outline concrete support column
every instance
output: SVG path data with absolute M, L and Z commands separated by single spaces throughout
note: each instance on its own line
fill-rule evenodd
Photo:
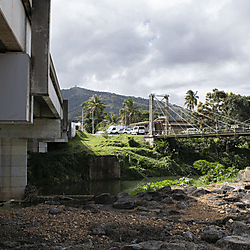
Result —
M 47 147 L 47 143 L 45 142 L 39 142 L 39 153 L 47 153 L 48 152 Z
M 28 151 L 31 152 L 35 153 L 39 152 L 39 144 L 38 139 L 28 139 Z
M 39 139 L 28 139 L 28 150 L 29 152 L 38 153 L 46 153 L 47 151 L 47 142 L 43 142 L 38 140 Z
M 5 201 L 11 199 L 22 199 L 27 182 L 27 139 L 15 139 L 1 138 L 0 141 L 0 182 L 1 180 L 0 187 L 0 200 Z
M 150 94 L 149 99 L 149 135 L 153 136 L 151 135 L 153 135 L 155 130 L 154 125 L 154 109 L 155 111 L 154 106 L 154 94 Z

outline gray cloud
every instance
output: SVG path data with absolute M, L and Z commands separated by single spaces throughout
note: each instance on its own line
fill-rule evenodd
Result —
M 182 106 L 185 95 L 188 89 L 197 90 L 202 102 L 206 93 L 214 88 L 250 96 L 249 80 L 250 58 L 250 19 L 249 21 L 250 2 L 246 0 L 235 1 L 231 0 L 208 0 L 204 1 L 194 0 L 178 0 L 174 1 L 162 0 L 128 0 L 124 1 L 102 0 L 97 0 L 93 3 L 86 0 L 52 0 L 52 32 L 51 49 L 62 88 L 69 88 L 75 85 L 95 90 L 114 92 L 120 94 L 148 97 L 150 93 L 169 94 L 171 102 Z

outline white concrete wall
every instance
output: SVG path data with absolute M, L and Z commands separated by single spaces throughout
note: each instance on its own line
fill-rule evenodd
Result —
M 21 1 L 22 0 L 0 0 L 0 14 L 2 14 L 4 18 L 12 32 L 13 37 L 16 42 L 19 46 L 19 49 L 24 52 L 28 53 L 30 56 L 31 50 L 31 27 L 26 16 L 25 10 Z M 8 46 L 6 47 L 10 50 L 17 49 L 11 47 L 15 44 L 7 44 L 5 43 L 6 39 L 3 39 L 4 44 Z

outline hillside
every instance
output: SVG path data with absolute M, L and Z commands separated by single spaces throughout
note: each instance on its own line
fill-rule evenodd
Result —
M 119 95 L 114 93 L 89 90 L 84 88 L 77 87 L 73 87 L 69 89 L 63 89 L 62 92 L 63 99 L 65 99 L 69 101 L 69 119 L 72 120 L 76 117 L 81 115 L 81 109 L 80 105 L 85 101 L 87 101 L 92 95 L 96 94 L 102 98 L 102 101 L 106 106 L 105 112 L 109 113 L 112 112 L 116 114 L 119 114 L 120 109 L 122 109 L 124 100 L 130 97 L 132 97 L 133 100 L 136 106 L 141 106 L 142 110 L 148 110 L 149 108 L 149 100 L 144 98 L 129 96 Z M 182 108 L 175 105 L 170 105 L 171 107 L 175 107 L 176 110 L 180 109 Z

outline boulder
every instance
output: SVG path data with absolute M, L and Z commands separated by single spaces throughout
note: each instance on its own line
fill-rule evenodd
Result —
M 228 236 L 221 239 L 216 242 L 216 246 L 220 247 L 223 250 L 246 250 L 250 249 L 250 240 L 247 238 L 240 236 L 232 235 L 234 236 Z

